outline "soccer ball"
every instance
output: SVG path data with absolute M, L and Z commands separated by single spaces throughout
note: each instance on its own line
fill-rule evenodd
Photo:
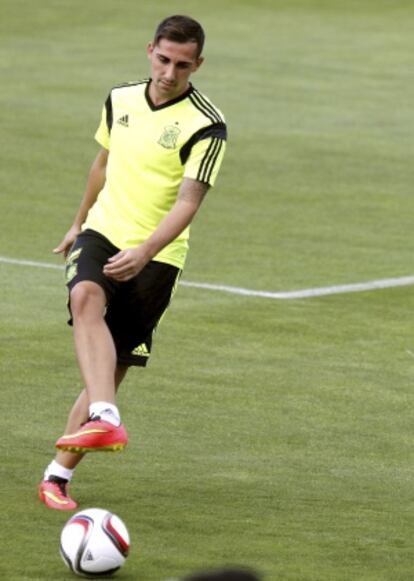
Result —
M 119 517 L 106 510 L 97 508 L 90 508 L 77 513 L 68 520 L 62 530 L 60 540 L 60 553 L 64 561 L 71 570 L 78 575 L 90 577 L 108 575 L 118 570 L 125 562 L 129 549 L 129 534 L 125 525 Z

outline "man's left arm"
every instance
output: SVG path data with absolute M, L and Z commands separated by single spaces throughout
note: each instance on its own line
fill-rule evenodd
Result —
M 121 251 L 109 259 L 104 268 L 105 275 L 119 281 L 124 281 L 128 280 L 140 272 L 144 266 L 166 246 L 176 238 L 192 221 L 199 208 L 210 185 L 191 178 L 184 178 L 180 187 L 176 202 L 169 212 L 163 219 L 150 237 L 144 243 L 137 247 Z

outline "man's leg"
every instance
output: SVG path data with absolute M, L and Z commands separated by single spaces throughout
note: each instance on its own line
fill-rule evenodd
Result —
M 70 434 L 76 432 L 87 420 L 89 416 L 89 403 L 86 389 L 83 389 L 72 408 L 70 412 L 64 432 L 64 434 Z M 55 459 L 58 464 L 72 471 L 83 458 L 84 454 L 68 452 L 62 450 L 58 450 Z
M 125 429 L 121 424 L 119 411 L 115 403 L 115 374 L 117 354 L 113 338 L 104 318 L 106 303 L 106 297 L 102 288 L 96 283 L 89 281 L 82 281 L 75 285 L 70 294 L 70 304 L 73 321 L 75 347 L 79 366 L 85 385 L 89 407 L 89 421 L 77 431 L 63 436 L 55 443 L 58 449 L 72 452 L 81 453 L 89 451 L 108 450 L 112 451 L 121 450 L 127 443 L 127 435 Z
M 79 367 L 83 378 L 89 401 L 89 405 L 98 401 L 103 401 L 115 404 L 115 385 L 114 380 L 116 364 L 116 350 L 112 336 L 104 319 L 106 304 L 106 297 L 103 289 L 96 283 L 89 281 L 84 281 L 77 284 L 70 293 L 70 304 L 73 321 L 75 348 Z
M 69 414 L 68 420 L 65 429 L 64 434 L 70 434 L 76 432 L 87 420 L 89 416 L 89 402 L 86 390 L 84 389 L 80 394 Z M 68 469 L 73 470 L 82 459 L 85 454 L 69 452 L 64 450 L 58 450 L 55 459 L 56 462 Z M 115 371 L 114 381 L 116 391 L 117 391 L 128 370 L 128 366 L 117 364 Z
M 61 510 L 73 510 L 77 507 L 77 503 L 68 495 L 68 484 L 73 476 L 73 472 L 75 468 L 83 458 L 84 454 L 58 450 L 54 460 L 50 463 L 45 472 L 44 480 L 40 483 L 39 490 L 39 498 L 50 508 Z M 89 413 L 89 402 L 85 388 L 80 394 L 70 412 L 65 430 L 65 434 L 73 433 L 80 428 L 83 423 L 87 421 Z M 116 390 L 118 389 L 128 370 L 128 366 L 118 364 L 116 367 L 114 381 Z

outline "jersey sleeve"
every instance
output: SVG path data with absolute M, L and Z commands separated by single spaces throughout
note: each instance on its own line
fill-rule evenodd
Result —
M 100 123 L 97 130 L 95 134 L 95 140 L 103 147 L 109 151 L 110 145 L 110 134 L 107 122 L 107 116 L 106 105 L 102 109 L 102 113 Z
M 184 177 L 191 178 L 208 184 L 214 186 L 224 155 L 226 145 L 226 141 L 219 137 L 212 136 L 212 137 L 202 139 L 193 145 L 189 156 L 185 164 Z

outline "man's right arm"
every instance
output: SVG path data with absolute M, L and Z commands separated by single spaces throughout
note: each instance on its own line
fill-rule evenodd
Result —
M 99 193 L 105 184 L 107 163 L 109 151 L 103 148 L 98 153 L 92 165 L 88 176 L 86 188 L 73 224 L 66 234 L 61 242 L 53 251 L 55 254 L 64 253 L 65 258 L 66 257 L 73 243 L 80 232 L 89 210 L 95 202 Z

